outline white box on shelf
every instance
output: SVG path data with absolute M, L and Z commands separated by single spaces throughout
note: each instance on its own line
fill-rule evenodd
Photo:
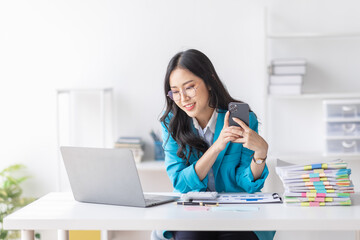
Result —
M 302 58 L 281 58 L 277 59 L 273 59 L 271 62 L 272 65 L 285 65 L 289 66 L 294 65 L 306 65 L 306 59 Z
M 290 66 L 282 65 L 273 65 L 271 68 L 271 74 L 274 75 L 305 75 L 306 73 L 306 66 L 304 65 L 288 65 Z

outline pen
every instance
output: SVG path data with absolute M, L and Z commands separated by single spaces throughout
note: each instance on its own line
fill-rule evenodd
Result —
M 190 201 L 192 202 L 177 202 L 177 205 L 186 205 L 201 206 L 219 206 L 219 203 L 215 202 L 217 203 L 213 202 L 215 203 L 208 203 L 198 202 L 194 202 Z
M 177 202 L 177 205 L 198 205 L 203 206 L 203 203 L 201 202 Z

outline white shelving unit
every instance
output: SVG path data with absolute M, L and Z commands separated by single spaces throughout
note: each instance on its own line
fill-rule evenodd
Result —
M 268 98 L 271 99 L 300 99 L 298 100 L 305 99 L 315 99 L 313 100 L 320 99 L 322 100 L 327 99 L 347 99 L 351 98 L 360 99 L 360 92 L 358 93 L 354 93 L 348 92 L 350 93 L 304 93 L 300 95 L 268 95 Z
M 70 191 L 70 186 L 62 160 L 59 148 L 61 146 L 73 146 L 96 147 L 112 147 L 114 139 L 113 133 L 114 131 L 114 99 L 113 88 L 88 88 L 72 89 L 59 89 L 56 91 L 57 103 L 57 136 L 58 148 L 57 171 L 57 183 L 58 191 Z M 68 239 L 68 234 L 63 230 L 58 230 L 58 239 Z M 101 230 L 101 239 L 106 240 L 110 238 L 107 230 Z
M 113 133 L 114 131 L 114 101 L 113 88 L 97 88 L 91 89 L 87 88 L 81 89 L 70 89 L 59 89 L 56 91 L 57 103 L 57 140 L 58 146 L 57 179 L 58 191 L 67 191 L 71 189 L 68 181 L 67 176 L 61 157 L 59 146 L 66 146 L 100 147 L 112 147 L 114 139 Z
M 269 33 L 267 34 L 267 38 L 272 39 L 285 39 L 300 38 L 304 39 L 309 38 L 347 38 L 352 37 L 350 38 L 356 37 L 360 37 L 360 32 L 334 32 L 332 33 L 297 33 L 279 34 Z
M 349 72 L 344 68 L 343 59 L 346 55 L 346 49 L 342 52 L 337 46 L 345 45 L 349 43 L 354 44 L 360 44 L 360 31 L 348 32 L 300 32 L 282 33 L 272 32 L 268 30 L 270 21 L 268 9 L 265 9 L 265 40 L 264 44 L 265 58 L 265 66 L 267 70 L 271 60 L 275 58 L 305 58 L 308 62 L 308 68 L 312 68 L 305 77 L 304 82 L 304 92 L 300 95 L 270 95 L 267 91 L 265 101 L 265 113 L 264 130 L 265 136 L 269 142 L 269 155 L 276 158 L 328 158 L 340 157 L 346 159 L 360 159 L 360 153 L 344 154 L 326 154 L 326 139 L 331 139 L 336 140 L 336 137 L 326 135 L 325 128 L 326 123 L 323 118 L 323 111 L 322 102 L 326 100 L 340 100 L 344 99 L 353 100 L 360 99 L 360 89 L 352 87 L 354 81 L 349 78 Z M 327 46 L 330 52 L 335 50 L 333 59 L 330 59 L 320 51 L 326 51 Z M 360 80 L 360 71 L 354 67 L 352 77 L 357 76 Z M 360 136 L 350 137 L 346 136 L 341 139 L 348 140 L 359 140 Z M 269 83 L 268 72 L 265 77 L 265 85 L 268 90 Z M 359 118 L 353 119 L 341 119 L 341 121 L 350 122 L 359 121 Z M 334 68 L 336 61 L 340 61 L 338 69 Z M 327 121 L 329 122 L 338 121 L 334 118 Z M 310 52 L 309 48 L 316 49 Z M 356 59 L 360 62 L 360 56 Z M 321 45 L 321 49 L 317 48 Z M 350 56 L 353 58 L 357 56 Z

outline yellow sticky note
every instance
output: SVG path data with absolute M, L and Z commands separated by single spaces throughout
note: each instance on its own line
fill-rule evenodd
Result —
M 304 170 L 312 170 L 312 166 L 310 165 L 305 165 L 304 168 Z
M 305 194 L 307 195 L 306 196 L 310 198 L 311 196 L 313 198 L 317 196 L 317 195 L 318 194 L 309 192 Z

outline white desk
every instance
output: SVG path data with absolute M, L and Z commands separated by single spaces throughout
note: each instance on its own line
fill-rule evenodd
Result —
M 74 200 L 71 193 L 50 193 L 4 219 L 4 228 L 9 229 L 17 229 L 22 230 L 22 240 L 33 240 L 33 230 L 52 230 L 56 229 L 71 230 L 150 230 L 157 229 L 180 230 L 301 230 L 323 230 L 327 231 L 348 230 L 360 230 L 360 195 L 353 195 L 353 206 L 327 207 L 288 207 L 282 204 L 275 204 L 251 205 L 260 207 L 258 211 L 238 212 L 187 211 L 184 206 L 179 206 L 171 203 L 149 208 L 139 208 L 105 205 L 81 203 Z

